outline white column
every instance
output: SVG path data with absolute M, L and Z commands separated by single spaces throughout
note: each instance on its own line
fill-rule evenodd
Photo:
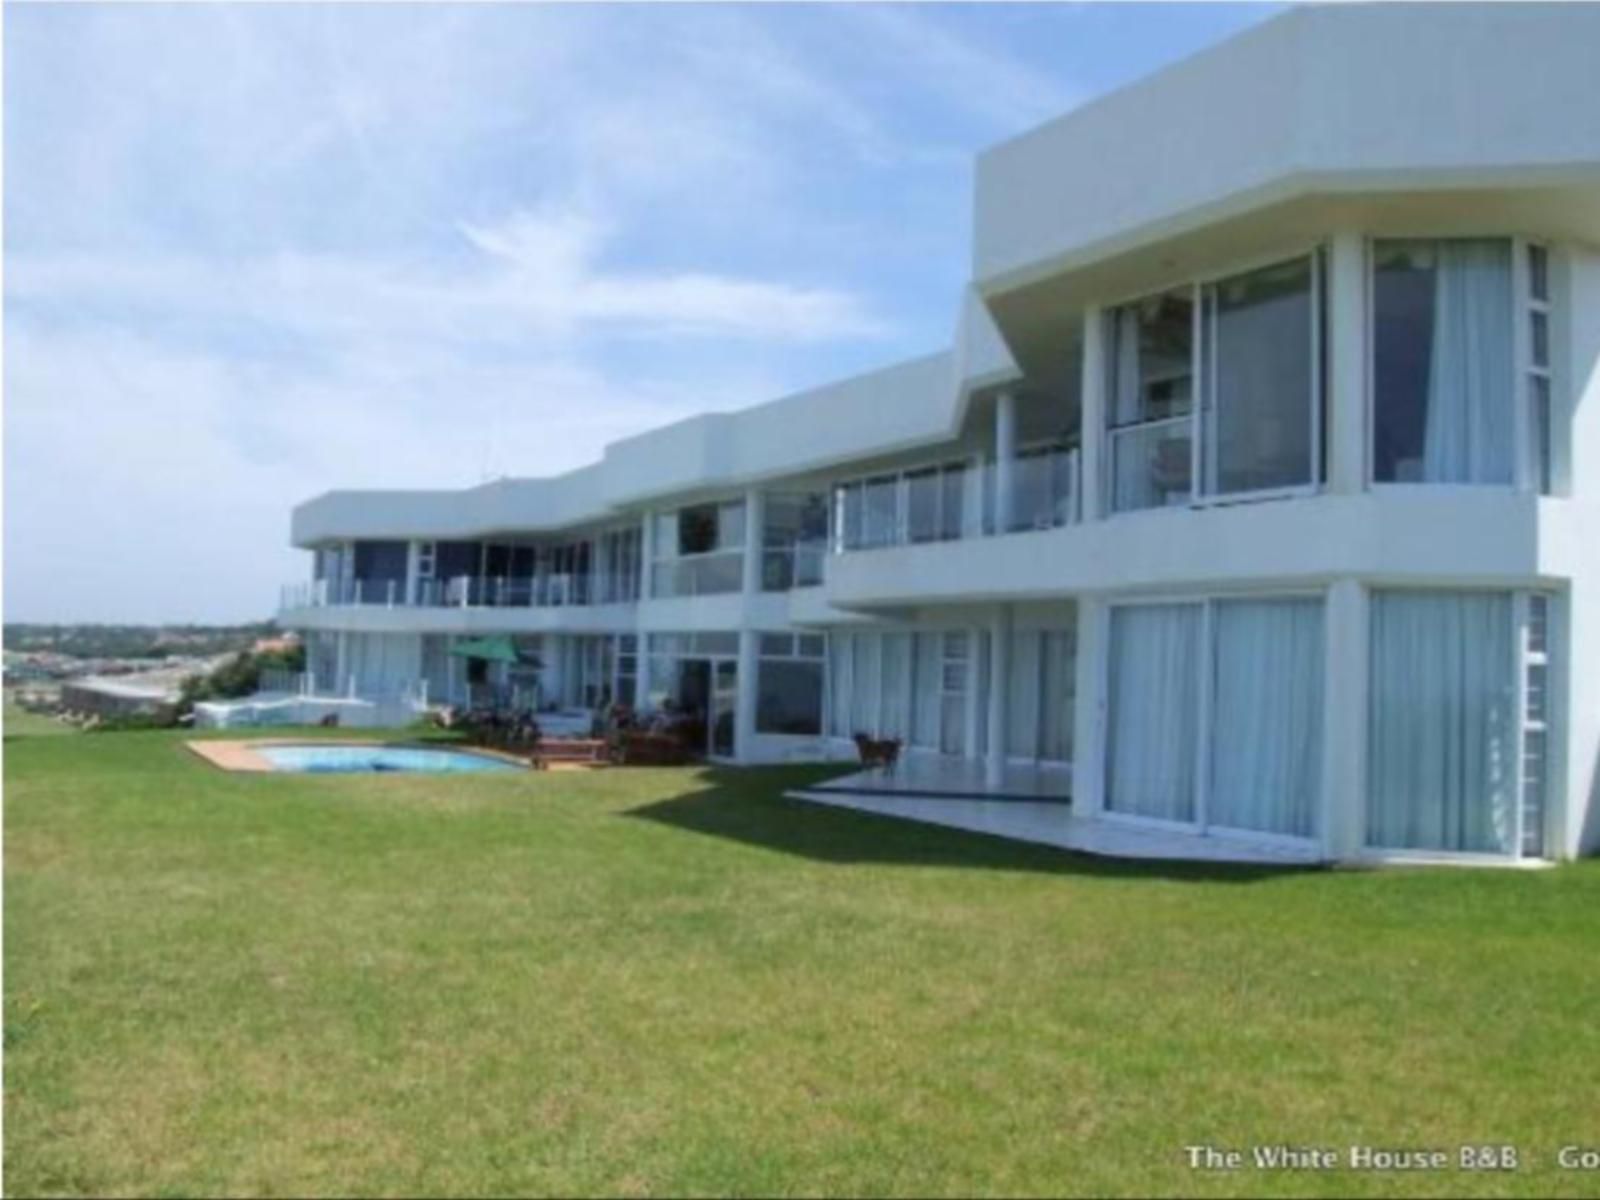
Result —
M 653 513 L 647 509 L 642 516 L 640 547 L 640 579 L 639 592 L 640 600 L 644 601 L 650 599 L 653 580 L 654 540 Z
M 1339 231 L 1332 236 L 1327 262 L 1327 391 L 1324 401 L 1327 408 L 1327 491 L 1339 494 L 1357 494 L 1364 490 L 1366 480 L 1368 345 L 1366 244 L 1362 233 L 1355 231 Z
M 419 544 L 416 540 L 409 540 L 407 544 L 407 559 L 404 589 L 402 603 L 409 605 L 415 605 L 419 599 L 417 592 Z
M 755 734 L 757 695 L 758 647 L 759 632 L 745 628 L 739 632 L 738 691 L 735 712 L 735 760 L 742 762 L 753 761 L 753 741 Z
M 745 497 L 745 527 L 742 590 L 746 598 L 759 594 L 761 590 L 762 572 L 761 551 L 762 547 L 763 499 L 761 491 L 757 489 L 749 489 Z M 743 690 L 743 681 L 741 677 L 741 693 Z
M 1366 723 L 1368 708 L 1368 596 L 1362 582 L 1345 578 L 1330 585 L 1325 608 L 1325 629 L 1322 800 L 1319 837 L 1325 858 L 1349 858 L 1362 846 L 1366 804 Z
M 1102 453 L 1105 441 L 1106 388 L 1104 310 L 1097 306 L 1090 306 L 1084 311 L 1080 406 L 1080 517 L 1085 522 L 1099 520 L 1103 514 Z
M 1011 392 L 1002 392 L 997 396 L 995 415 L 995 451 L 994 526 L 996 534 L 1008 531 L 1012 528 L 1015 503 L 1015 462 L 1017 450 L 1017 435 L 1015 397 Z
M 1108 635 L 1108 606 L 1100 599 L 1080 596 L 1076 605 L 1076 640 L 1073 756 L 1072 773 L 1072 810 L 1074 816 L 1091 817 L 1103 811 L 1103 714 L 1105 710 L 1105 675 L 1103 667 Z
M 996 606 L 990 625 L 990 639 L 987 708 L 987 753 L 985 759 L 985 785 L 997 788 L 1003 784 L 1008 724 L 1008 687 L 1013 610 L 1009 603 Z
M 336 636 L 335 669 L 330 694 L 336 696 L 343 694 L 348 685 L 348 665 L 349 661 L 348 636 L 346 631 L 340 630 Z

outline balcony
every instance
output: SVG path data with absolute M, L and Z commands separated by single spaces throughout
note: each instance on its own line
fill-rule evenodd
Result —
M 592 575 L 556 573 L 534 577 L 474 576 L 415 580 L 410 587 L 402 580 L 315 580 L 286 585 L 280 595 L 280 611 L 341 607 L 452 609 L 559 608 L 637 602 L 637 580 L 597 577 Z
M 1020 453 L 1003 473 L 992 463 L 979 470 L 958 462 L 872 478 L 841 486 L 836 493 L 837 525 L 834 542 L 836 553 L 846 553 L 1051 529 L 1077 523 L 1081 516 L 1078 451 L 1055 447 Z
M 651 597 L 663 599 L 739 593 L 743 586 L 744 551 L 733 548 L 658 560 L 653 567 Z

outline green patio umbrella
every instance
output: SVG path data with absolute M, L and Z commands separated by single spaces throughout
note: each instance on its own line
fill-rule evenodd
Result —
M 451 647 L 449 652 L 453 655 L 490 662 L 497 662 L 515 665 L 538 666 L 538 662 L 526 659 L 517 649 L 511 637 L 502 635 L 463 640 Z

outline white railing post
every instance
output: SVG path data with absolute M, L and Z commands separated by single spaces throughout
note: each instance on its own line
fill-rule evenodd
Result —
M 506 580 L 504 576 L 496 577 L 496 598 L 495 603 L 497 607 L 505 607 L 505 588 Z
M 355 698 L 357 694 L 356 687 L 356 675 L 352 673 L 348 676 L 347 693 L 347 697 L 351 699 Z
M 392 609 L 395 605 L 396 586 L 394 580 L 390 579 L 387 584 L 386 606 Z
M 458 576 L 457 579 L 460 591 L 459 605 L 463 608 L 468 607 L 470 594 L 470 576 Z

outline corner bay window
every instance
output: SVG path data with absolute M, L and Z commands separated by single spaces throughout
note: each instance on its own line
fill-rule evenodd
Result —
M 1380 483 L 1432 483 L 1510 486 L 1522 483 L 1542 492 L 1551 491 L 1552 409 L 1550 325 L 1552 300 L 1549 257 L 1545 247 L 1501 239 L 1382 240 L 1374 243 L 1372 265 L 1373 327 L 1373 479 Z
M 1542 853 L 1549 729 L 1549 601 L 1539 593 L 1395 590 L 1373 593 L 1371 623 L 1367 845 L 1377 849 L 1536 855 Z
M 1203 284 L 1165 292 L 1110 310 L 1107 331 L 1107 450 L 1110 511 L 1117 512 L 1191 503 L 1204 498 L 1268 493 L 1314 485 L 1320 474 L 1321 411 L 1320 258 L 1310 254 Z

